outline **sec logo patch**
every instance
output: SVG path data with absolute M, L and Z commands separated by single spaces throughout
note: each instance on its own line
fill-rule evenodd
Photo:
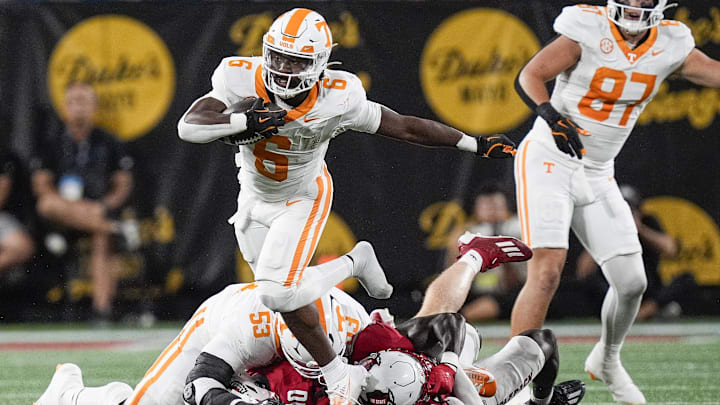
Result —
M 600 47 L 601 51 L 605 54 L 608 54 L 612 52 L 614 48 L 614 45 L 612 41 L 608 38 L 603 38 L 600 42 Z

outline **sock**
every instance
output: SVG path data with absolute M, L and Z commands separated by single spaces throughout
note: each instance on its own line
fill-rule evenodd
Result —
M 473 250 L 470 250 L 462 256 L 458 261 L 464 263 L 470 267 L 476 275 L 482 268 L 483 260 L 481 255 L 477 252 Z
M 616 256 L 602 264 L 601 268 L 610 285 L 601 309 L 602 330 L 601 341 L 605 347 L 605 361 L 619 360 L 619 351 L 636 317 L 647 282 L 645 276 L 642 260 L 640 253 L 629 255 Z
M 297 285 L 297 296 L 298 302 L 307 303 L 311 303 L 326 293 L 332 288 L 352 275 L 353 263 L 352 259 L 346 256 L 342 256 L 322 264 L 306 268 L 301 280 Z
M 549 404 L 552 398 L 553 391 L 552 386 L 549 390 L 541 387 L 534 386 L 531 392 L 530 400 L 532 404 L 537 405 L 545 405 Z
M 337 381 L 338 381 L 344 377 L 347 370 L 345 368 L 345 362 L 344 364 L 338 355 L 333 360 L 324 366 L 320 366 L 321 370 L 327 386 L 329 389 Z
M 67 391 L 63 394 L 60 401 L 60 405 L 116 405 L 124 401 L 132 395 L 133 390 L 129 385 L 119 382 L 112 382 L 101 387 L 81 387 Z

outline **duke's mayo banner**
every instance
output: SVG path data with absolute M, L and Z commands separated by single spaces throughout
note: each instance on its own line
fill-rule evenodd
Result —
M 144 249 L 133 265 L 142 276 L 142 285 L 154 286 L 158 296 L 183 293 L 200 298 L 235 280 L 253 277 L 237 250 L 233 230 L 226 220 L 235 212 L 238 187 L 232 147 L 218 142 L 202 145 L 186 143 L 177 138 L 176 122 L 192 101 L 210 90 L 210 76 L 223 56 L 262 54 L 262 35 L 277 15 L 302 3 L 271 1 L 267 2 L 174 2 L 0 3 L 0 59 L 2 110 L 5 128 L 3 147 L 11 147 L 26 159 L 42 147 L 40 136 L 58 129 L 64 85 L 75 80 L 91 82 L 99 96 L 98 123 L 124 141 L 136 159 L 133 213 L 141 223 Z M 310 5 L 326 17 L 336 43 L 331 60 L 343 63 L 332 68 L 351 71 L 361 77 L 369 98 L 402 113 L 438 120 L 475 136 L 504 132 L 518 143 L 529 129 L 534 116 L 515 93 L 512 81 L 529 58 L 555 36 L 551 25 L 563 6 L 572 2 L 537 0 L 506 2 L 489 0 L 461 2 L 314 2 Z M 502 183 L 513 194 L 512 162 L 483 160 L 455 150 L 438 150 L 394 142 L 375 135 L 347 133 L 332 141 L 326 159 L 336 187 L 332 213 L 316 259 L 325 260 L 344 253 L 359 239 L 371 240 L 396 290 L 393 306 L 411 314 L 429 278 L 442 268 L 446 233 L 467 216 L 462 208 L 485 183 Z M 681 80 L 668 80 L 648 107 L 616 162 L 616 180 L 636 186 L 648 199 L 645 209 L 658 217 L 665 228 L 682 243 L 679 258 L 661 261 L 661 273 L 665 281 L 689 269 L 702 285 L 720 285 L 720 178 L 717 174 L 717 157 L 720 152 L 720 90 L 699 88 Z M 720 59 L 720 5 L 711 0 L 684 1 L 667 15 L 692 27 L 698 49 Z

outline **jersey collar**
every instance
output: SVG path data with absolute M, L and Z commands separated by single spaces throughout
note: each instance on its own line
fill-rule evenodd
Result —
M 308 95 L 304 101 L 298 106 L 288 112 L 284 119 L 286 123 L 293 121 L 309 112 L 313 108 L 317 101 L 319 93 L 319 80 L 310 90 Z M 270 101 L 270 99 L 262 77 L 261 65 L 257 67 L 255 77 L 255 87 L 256 93 L 266 101 Z
M 650 28 L 650 32 L 647 39 L 635 49 L 630 48 L 617 27 L 612 21 L 608 20 L 610 24 L 611 31 L 618 45 L 631 65 L 638 61 L 655 43 L 657 38 L 658 32 L 657 26 Z

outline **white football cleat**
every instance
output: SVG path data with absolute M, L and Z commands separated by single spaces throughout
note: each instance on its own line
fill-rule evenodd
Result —
M 358 365 L 345 365 L 348 369 L 346 375 L 341 379 L 333 383 L 328 382 L 327 389 L 330 405 L 358 405 L 361 392 L 366 387 L 369 374 L 365 367 Z
M 585 361 L 585 370 L 593 380 L 598 380 L 606 384 L 611 392 L 613 399 L 617 402 L 633 405 L 646 404 L 647 402 L 643 394 L 635 384 L 618 359 L 606 361 L 604 357 L 603 343 L 597 343 Z
M 56 365 L 56 370 L 46 390 L 37 401 L 32 404 L 35 405 L 60 405 L 61 396 L 70 389 L 79 388 L 83 388 L 82 374 L 80 369 L 77 365 L 70 363 Z
M 386 299 L 390 297 L 393 291 L 393 287 L 387 281 L 384 271 L 378 261 L 373 248 L 369 242 L 365 241 L 360 241 L 355 246 L 347 255 L 351 257 L 353 261 L 353 265 L 352 276 L 357 277 L 360 283 L 370 296 L 377 299 Z

